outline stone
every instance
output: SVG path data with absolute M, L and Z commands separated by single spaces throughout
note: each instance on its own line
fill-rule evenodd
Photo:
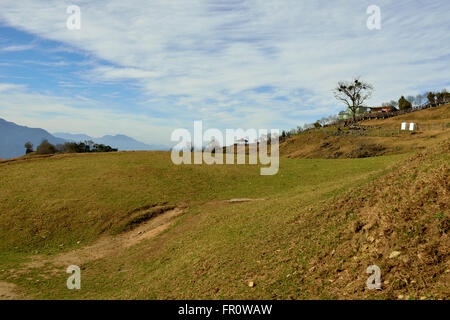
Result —
M 396 257 L 400 256 L 401 252 L 397 251 L 393 251 L 389 256 L 390 259 L 394 258 L 398 258 Z

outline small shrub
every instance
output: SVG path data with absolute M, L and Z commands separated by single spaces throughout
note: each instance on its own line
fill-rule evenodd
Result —
M 26 154 L 28 154 L 32 152 L 33 152 L 33 144 L 30 142 L 26 142 L 24 146 L 26 149 Z
M 39 146 L 37 148 L 36 153 L 40 155 L 51 154 L 55 154 L 57 150 L 55 146 L 52 144 L 47 141 L 49 140 L 43 140 Z
M 446 218 L 445 214 L 443 212 L 439 212 L 439 213 L 434 214 L 434 218 L 437 220 L 442 220 Z
M 383 152 L 386 148 L 383 146 L 379 144 L 371 144 L 365 145 L 367 144 L 362 144 L 357 148 L 355 149 L 346 155 L 348 159 L 349 158 L 364 158 L 378 156 L 383 154 Z

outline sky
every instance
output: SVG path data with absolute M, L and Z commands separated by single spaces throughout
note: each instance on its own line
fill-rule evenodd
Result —
M 321 0 L 92 0 L 0 0 L 0 117 L 26 126 L 43 128 L 51 132 L 84 133 L 94 137 L 110 134 L 125 134 L 147 143 L 173 145 L 169 138 L 174 128 L 192 129 L 194 120 L 203 120 L 204 128 L 289 129 L 337 113 L 345 107 L 334 98 L 332 91 L 338 81 L 359 77 L 373 84 L 375 91 L 368 105 L 378 105 L 404 95 L 414 95 L 432 90 L 450 89 L 450 1 L 416 0 L 370 0 L 325 1 Z M 67 27 L 67 7 L 77 5 L 81 12 L 81 28 L 72 30 Z M 369 30 L 367 8 L 371 5 L 379 6 L 381 15 L 381 29 Z

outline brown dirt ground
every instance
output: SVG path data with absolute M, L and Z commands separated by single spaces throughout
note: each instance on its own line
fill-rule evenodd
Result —
M 26 265 L 26 269 L 36 268 L 40 268 L 49 263 L 55 266 L 59 266 L 80 265 L 84 263 L 110 256 L 117 256 L 126 249 L 144 240 L 153 238 L 169 228 L 175 222 L 175 218 L 183 213 L 183 210 L 179 208 L 174 209 L 163 213 L 141 224 L 132 230 L 115 236 L 110 235 L 104 236 L 99 239 L 92 244 L 75 250 L 59 254 L 53 257 L 37 256 L 32 257 L 32 261 Z
M 0 282 L 0 300 L 15 300 L 20 298 L 20 297 L 17 292 L 17 286 L 11 283 L 5 282 Z
M 448 299 L 450 295 L 450 239 L 448 233 L 450 226 L 450 191 L 449 166 L 444 157 L 450 153 L 449 141 L 430 150 L 416 154 L 402 166 L 385 177 L 357 190 L 335 199 L 328 209 L 318 213 L 336 221 L 345 221 L 350 216 L 355 217 L 350 229 L 339 234 L 339 244 L 336 249 L 311 264 L 315 267 L 309 273 L 312 278 L 323 279 L 331 279 L 332 284 L 330 293 L 340 299 L 358 298 L 367 294 L 373 298 L 380 296 L 390 299 Z M 370 292 L 363 284 L 368 276 L 359 271 L 372 264 L 380 266 L 382 274 L 382 291 Z M 396 257 L 390 256 L 395 250 L 401 253 Z

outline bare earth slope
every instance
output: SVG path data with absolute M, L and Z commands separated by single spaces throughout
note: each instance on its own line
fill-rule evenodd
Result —
M 450 240 L 448 235 L 450 224 L 449 210 L 450 206 L 450 194 L 449 163 L 450 143 L 446 142 L 412 157 L 389 174 L 365 186 L 338 197 L 331 204 L 330 208 L 319 212 L 338 223 L 349 218 L 353 221 L 347 229 L 336 235 L 340 240 L 336 249 L 317 260 L 316 269 L 308 275 L 314 278 L 324 277 L 332 279 L 333 283 L 328 292 L 341 298 L 358 298 L 368 293 L 368 289 L 361 285 L 368 276 L 358 271 L 372 264 L 380 266 L 382 274 L 383 291 L 370 293 L 376 296 L 391 298 L 405 298 L 409 297 L 413 299 L 450 298 Z
M 450 138 L 450 105 L 440 106 L 440 107 L 423 110 L 391 118 L 366 121 L 361 122 L 359 128 L 341 128 L 329 127 L 308 131 L 292 137 L 280 145 L 280 154 L 289 158 L 324 158 L 328 159 L 341 158 L 356 158 L 414 152 L 422 150 L 431 144 L 442 142 Z M 409 123 L 414 122 L 419 127 L 415 132 L 401 131 L 400 129 L 403 122 Z

